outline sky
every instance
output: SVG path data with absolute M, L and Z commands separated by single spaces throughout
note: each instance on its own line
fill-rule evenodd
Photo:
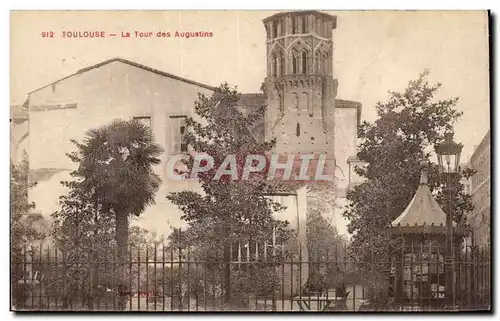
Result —
M 265 30 L 261 20 L 277 12 L 265 11 L 124 11 L 118 12 L 78 11 L 56 12 L 55 11 L 13 13 L 11 21 L 11 104 L 22 104 L 30 91 L 74 73 L 78 70 L 111 58 L 120 57 L 202 83 L 215 86 L 223 82 L 238 86 L 241 92 L 259 92 L 266 72 Z M 460 98 L 456 108 L 464 113 L 456 126 L 455 140 L 464 144 L 462 161 L 466 161 L 488 130 L 490 121 L 487 12 L 478 11 L 324 11 L 337 17 L 337 28 L 334 32 L 334 75 L 339 83 L 337 98 L 359 101 L 363 104 L 362 120 L 372 121 L 376 118 L 375 103 L 387 100 L 389 90 L 402 90 L 425 69 L 430 71 L 429 81 L 443 83 L 437 99 Z M 213 33 L 213 37 L 201 38 L 121 38 L 121 32 L 147 32 L 204 31 Z M 118 37 L 110 39 L 65 39 L 61 37 L 62 31 L 101 31 L 118 33 Z M 42 38 L 42 32 L 54 31 L 54 38 Z
M 28 92 L 73 73 L 80 69 L 111 58 L 120 57 L 203 83 L 215 86 L 225 81 L 244 92 L 258 92 L 265 76 L 265 32 L 262 19 L 277 12 L 263 11 L 125 11 L 118 12 L 80 11 L 54 12 L 35 12 L 13 13 L 11 23 L 11 104 L 21 104 L 26 98 Z M 443 84 L 437 98 L 443 99 L 456 96 L 460 98 L 457 108 L 464 113 L 456 128 L 456 140 L 464 143 L 464 160 L 469 156 L 489 128 L 489 92 L 487 12 L 479 11 L 324 11 L 338 17 L 337 28 L 334 33 L 334 66 L 339 85 L 337 98 L 360 101 L 363 105 L 362 120 L 375 120 L 375 103 L 386 100 L 388 90 L 403 90 L 409 81 L 426 69 L 430 71 L 429 81 Z M 153 31 L 204 31 L 214 33 L 211 38 L 148 38 L 62 39 L 61 31 L 86 31 L 116 32 Z M 43 31 L 54 31 L 54 38 L 41 38 Z

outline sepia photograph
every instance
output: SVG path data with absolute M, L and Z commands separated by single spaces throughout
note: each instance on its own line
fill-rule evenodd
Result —
M 490 84 L 491 16 L 489 11 L 334 11 L 312 10 L 284 11 L 146 11 L 50 11 L 10 11 L 10 310 L 16 312 L 274 312 L 467 312 L 492 310 L 491 223 Z

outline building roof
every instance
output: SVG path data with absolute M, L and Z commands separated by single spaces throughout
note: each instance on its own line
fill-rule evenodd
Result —
M 399 217 L 394 220 L 391 225 L 394 227 L 398 226 L 403 227 L 411 227 L 440 226 L 446 226 L 446 215 L 432 195 L 428 186 L 428 164 L 423 162 L 419 187 L 418 188 L 412 199 L 406 208 Z M 455 221 L 452 225 L 456 226 Z
M 15 124 L 21 123 L 28 120 L 28 110 L 22 105 L 15 105 L 10 107 L 10 115 L 11 123 L 13 120 Z
M 244 93 L 243 95 L 242 93 L 238 102 L 238 105 L 243 106 L 247 108 L 259 108 L 265 105 L 266 105 L 266 98 L 264 94 L 262 93 Z
M 174 75 L 166 72 L 143 65 L 136 62 L 130 61 L 122 58 L 117 57 L 110 59 L 90 66 L 79 70 L 75 73 L 68 76 L 62 78 L 44 86 L 36 89 L 28 94 L 33 93 L 57 83 L 68 78 L 78 75 L 83 73 L 103 66 L 115 62 L 119 62 L 145 70 L 162 76 L 185 82 L 194 85 L 207 89 L 215 91 L 215 87 L 204 84 L 185 78 Z
M 490 130 L 488 130 L 484 137 L 482 139 L 479 145 L 475 147 L 473 154 L 472 154 L 470 159 L 471 163 L 474 163 L 482 154 L 490 145 Z
M 270 183 L 267 187 L 264 188 L 263 193 L 267 195 L 272 195 L 276 196 L 281 195 L 281 196 L 296 195 L 298 190 L 308 184 L 301 181 L 284 181 L 278 180 L 280 181 Z
M 339 99 L 335 99 L 335 108 L 356 108 L 357 110 L 357 124 L 359 127 L 361 120 L 362 108 L 362 104 L 359 102 L 348 100 Z
M 37 169 L 30 169 L 29 174 L 29 180 L 33 182 L 41 182 L 48 181 L 52 178 L 59 173 L 64 172 L 70 172 L 70 170 L 69 169 L 47 168 L 41 168 Z

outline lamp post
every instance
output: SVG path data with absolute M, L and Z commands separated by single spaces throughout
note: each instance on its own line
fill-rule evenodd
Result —
M 453 213 L 453 196 L 454 190 L 452 182 L 452 178 L 459 173 L 460 158 L 463 146 L 463 145 L 453 141 L 453 132 L 449 132 L 445 134 L 445 140 L 435 146 L 435 151 L 437 155 L 440 172 L 446 176 L 446 183 L 443 191 L 445 194 L 447 199 L 446 214 L 446 236 L 445 259 L 447 270 L 446 268 L 445 281 L 446 301 L 448 305 L 454 306 L 454 288 L 455 284 L 454 275 L 454 268 Z

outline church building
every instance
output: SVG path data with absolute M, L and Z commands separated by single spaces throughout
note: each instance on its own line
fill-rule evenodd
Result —
M 188 151 L 182 140 L 185 129 L 184 119 L 188 116 L 195 117 L 194 106 L 198 92 L 210 96 L 215 88 L 131 61 L 119 58 L 114 58 L 80 70 L 73 74 L 48 84 L 29 93 L 27 103 L 29 118 L 29 133 L 27 143 L 31 174 L 38 183 L 30 193 L 30 199 L 36 203 L 36 210 L 47 217 L 58 209 L 58 197 L 66 192 L 59 182 L 68 178 L 75 166 L 65 154 L 75 150 L 69 139 L 81 141 L 87 130 L 107 124 L 115 119 L 137 119 L 152 127 L 157 143 L 165 149 L 161 162 L 155 169 L 165 183 L 157 194 L 156 204 L 148 208 L 134 224 L 166 234 L 171 226 L 182 226 L 181 212 L 165 198 L 170 192 L 188 189 L 199 190 L 197 182 L 168 180 L 166 164 L 170 156 Z M 267 71 L 260 93 L 244 93 L 239 102 L 241 108 L 251 109 L 266 105 L 265 116 L 251 129 L 257 139 L 278 138 L 274 153 L 285 154 L 325 154 L 330 167 L 335 170 L 336 186 L 331 192 L 331 198 L 343 199 L 349 186 L 359 181 L 352 169 L 360 163 L 356 158 L 357 129 L 361 119 L 361 103 L 337 98 L 338 81 L 334 71 L 334 31 L 337 27 L 337 17 L 315 11 L 280 12 L 264 20 L 263 40 L 266 44 L 266 60 L 262 62 Z M 271 196 L 288 207 L 283 216 L 298 233 L 300 246 L 306 249 L 305 226 L 307 214 L 307 187 L 293 190 L 284 190 L 282 194 Z M 325 213 L 335 220 L 334 213 Z

